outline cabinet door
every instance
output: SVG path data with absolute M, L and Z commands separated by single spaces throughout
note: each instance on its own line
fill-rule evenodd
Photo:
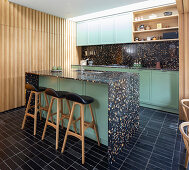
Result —
M 157 106 L 169 108 L 174 109 L 178 109 L 179 95 L 179 93 L 178 72 L 170 71 L 165 72 L 161 71 L 152 71 L 152 77 L 151 96 L 151 100 L 152 104 Z
M 125 13 L 127 14 L 117 15 L 115 18 L 115 29 L 116 43 L 128 43 L 132 42 L 132 13 Z
M 88 22 L 80 22 L 82 23 L 77 23 L 77 46 L 89 45 L 88 44 Z
M 115 36 L 114 29 L 115 31 L 114 26 L 114 17 L 106 17 L 108 18 L 104 18 L 100 19 L 100 30 L 101 44 L 111 44 L 115 43 L 115 38 L 114 34 Z
M 100 38 L 99 35 L 100 37 L 99 30 L 99 25 L 100 27 L 99 19 L 97 20 L 93 20 L 88 22 L 88 39 L 89 45 L 96 45 L 100 44 L 99 39 Z
M 132 68 L 130 72 L 137 73 L 139 73 L 140 77 L 140 102 L 142 103 L 149 104 L 150 102 L 150 95 L 151 79 L 151 70 L 137 70 L 133 69 L 132 71 Z
M 142 103 L 146 103 L 146 104 L 150 103 L 150 91 L 151 83 L 150 85 L 151 81 L 151 71 L 147 70 L 142 70 L 138 73 L 140 73 L 140 102 Z

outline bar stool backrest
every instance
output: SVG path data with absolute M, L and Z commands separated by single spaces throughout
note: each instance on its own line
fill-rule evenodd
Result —
M 189 116 L 187 112 L 189 110 L 189 106 L 186 105 L 185 102 L 189 102 L 189 99 L 182 99 L 181 102 L 183 109 L 185 117 L 186 120 L 184 121 L 189 121 Z
M 186 169 L 188 165 L 189 151 L 189 136 L 185 133 L 184 128 L 185 127 L 187 127 L 187 132 L 188 134 L 189 122 L 184 122 L 180 124 L 179 129 L 182 135 L 186 149 L 186 158 L 185 167 Z

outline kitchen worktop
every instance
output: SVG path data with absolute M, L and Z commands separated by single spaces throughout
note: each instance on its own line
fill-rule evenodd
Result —
M 92 66 L 88 65 L 85 65 L 81 67 L 83 67 L 83 68 L 87 67 L 91 67 L 91 68 L 95 67 L 99 67 L 112 68 L 128 69 L 132 69 L 143 70 L 152 70 L 167 71 L 180 71 L 176 69 L 171 69 L 167 68 L 157 69 L 153 67 L 131 67 L 123 65 L 90 65 Z M 82 66 L 80 65 L 73 65 L 71 66 L 76 66 L 80 67 Z
M 137 74 L 135 73 L 130 73 L 124 72 L 126 73 L 120 72 L 113 72 L 105 71 L 85 70 L 75 69 L 71 69 L 69 70 L 64 70 L 61 72 L 55 72 L 47 70 L 43 71 L 37 71 L 29 72 L 29 73 L 37 75 L 46 76 L 50 76 L 62 78 L 78 80 L 94 82 L 105 83 L 109 84 L 108 83 L 117 81 L 128 77 L 129 76 L 137 76 Z

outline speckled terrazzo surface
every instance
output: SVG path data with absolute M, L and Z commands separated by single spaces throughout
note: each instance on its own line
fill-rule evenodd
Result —
M 36 86 L 39 81 L 39 76 L 53 76 L 58 78 L 62 78 L 86 81 L 97 83 L 108 83 L 108 156 L 109 164 L 110 168 L 112 164 L 115 160 L 116 162 L 117 157 L 122 150 L 127 144 L 128 141 L 137 130 L 139 126 L 139 75 L 135 73 L 120 72 L 94 71 L 75 70 L 65 70 L 62 72 L 56 73 L 58 72 L 44 71 L 37 71 L 26 73 L 26 82 L 32 83 L 33 81 Z
M 176 69 L 166 68 L 158 69 L 154 68 L 156 67 L 130 67 L 123 65 L 87 65 L 85 66 L 86 65 L 82 66 L 85 70 L 85 67 L 91 67 L 91 69 L 92 71 L 94 67 L 98 67 L 113 68 L 127 69 L 131 69 L 144 70 L 153 70 L 168 71 L 179 71 Z M 71 65 L 73 66 L 77 66 L 81 67 L 81 65 Z
M 48 70 L 44 71 L 37 71 L 29 72 L 27 73 L 37 75 L 50 76 L 62 78 L 78 80 L 87 81 L 91 82 L 104 83 L 108 84 L 111 81 L 117 81 L 121 79 L 123 79 L 129 75 L 132 76 L 137 76 L 137 74 L 135 73 L 129 73 L 117 72 L 101 71 L 85 70 L 81 70 L 72 69 L 68 70 L 64 70 L 61 72 L 52 72 Z
M 169 41 L 167 42 L 156 42 L 129 44 L 116 44 L 106 45 L 90 46 L 86 46 L 82 47 L 82 59 L 87 59 L 93 60 L 95 66 L 96 65 L 113 65 L 111 64 L 126 65 L 132 67 L 135 60 L 140 60 L 144 68 L 145 67 L 152 68 L 156 66 L 156 62 L 160 61 L 161 65 L 161 68 L 165 69 L 174 70 L 179 70 L 179 41 Z

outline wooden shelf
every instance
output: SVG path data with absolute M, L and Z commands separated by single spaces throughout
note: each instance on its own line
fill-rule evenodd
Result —
M 170 27 L 168 28 L 154 29 L 147 30 L 141 31 L 133 31 L 133 33 L 139 33 L 152 32 L 156 32 L 170 30 L 175 30 L 179 28 L 177 27 Z
M 151 19 L 146 19 L 138 21 L 133 21 L 133 23 L 139 23 L 143 22 L 156 21 L 161 20 L 174 19 L 178 18 L 178 15 L 170 15 L 172 16 L 167 16 L 159 17 Z
M 159 42 L 172 41 L 178 41 L 180 39 L 160 39 L 162 40 L 157 40 L 143 41 L 133 41 L 133 43 L 141 43 L 154 42 Z

